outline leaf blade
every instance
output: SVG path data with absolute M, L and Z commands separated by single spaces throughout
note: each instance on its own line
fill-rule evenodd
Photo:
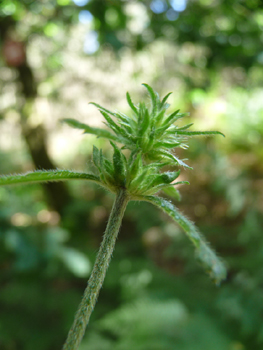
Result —
M 212 279 L 214 279 L 217 284 L 221 284 L 219 283 L 226 278 L 226 267 L 209 246 L 206 241 L 199 232 L 193 223 L 189 220 L 181 213 L 177 209 L 174 205 L 162 198 L 155 196 L 142 196 L 143 199 L 153 204 L 165 212 L 176 222 L 181 226 L 187 235 L 194 245 L 196 250 L 196 254 L 198 259 L 209 274 Z
M 118 147 L 112 142 L 111 143 L 111 144 L 114 149 L 113 160 L 114 172 L 114 176 L 120 186 L 125 186 L 125 182 L 126 168 L 124 158 L 124 156 Z
M 128 91 L 126 94 L 126 98 L 128 103 L 130 107 L 134 112 L 137 116 L 138 113 L 138 109 L 134 104 Z
M 182 135 L 195 136 L 205 136 L 216 135 L 220 135 L 224 137 L 226 136 L 222 133 L 218 131 L 182 131 L 178 130 L 177 132 L 176 130 L 176 134 Z
M 100 152 L 98 148 L 94 145 L 93 146 L 93 162 L 95 166 L 96 166 L 99 171 L 100 169 Z
M 170 92 L 166 95 L 165 95 L 161 102 L 161 106 L 162 108 L 169 97 L 172 93 L 173 92 Z
M 153 116 L 156 112 L 157 108 L 158 95 L 155 92 L 148 84 L 144 83 L 142 84 L 148 91 L 151 99 L 152 105 L 152 110 Z
M 64 122 L 70 126 L 78 129 L 84 130 L 84 133 L 87 133 L 96 135 L 98 137 L 103 137 L 114 141 L 118 141 L 118 138 L 114 135 L 109 132 L 109 131 L 99 128 L 97 128 L 91 127 L 83 123 L 81 123 L 74 119 L 63 119 L 62 122 Z
M 179 191 L 172 185 L 173 186 L 169 186 L 162 189 L 163 192 L 167 195 L 179 201 L 181 200 L 181 196 Z

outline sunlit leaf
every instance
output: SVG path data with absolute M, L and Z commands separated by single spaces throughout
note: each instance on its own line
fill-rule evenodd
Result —
M 176 131 L 177 134 L 191 136 L 197 136 L 199 135 L 204 136 L 217 135 L 217 134 L 222 136 L 224 137 L 226 136 L 222 133 L 218 131 Z
M 169 196 L 179 201 L 181 200 L 181 196 L 179 192 L 174 186 L 173 184 L 172 186 L 166 187 L 162 189 L 163 192 Z
M 129 93 L 127 91 L 126 95 L 127 101 L 130 107 L 134 112 L 136 114 L 138 114 L 138 109 L 134 104 L 132 101 L 132 100 Z
M 152 104 L 152 114 L 154 115 L 156 113 L 157 107 L 157 95 L 155 91 L 147 84 L 144 83 L 141 85 L 145 86 L 149 93 L 151 98 Z
M 170 92 L 162 99 L 160 107 L 162 108 L 165 104 L 165 103 L 169 97 L 172 93 L 173 92 Z
M 62 122 L 64 122 L 68 124 L 70 126 L 74 128 L 81 129 L 86 133 L 93 134 L 99 137 L 104 137 L 111 140 L 118 141 L 118 138 L 114 135 L 112 134 L 108 131 L 103 129 L 91 127 L 85 124 L 81 123 L 76 120 L 72 119 L 63 119 Z
M 100 111 L 104 111 L 104 112 L 113 116 L 115 116 L 115 113 L 109 110 L 94 102 L 90 102 L 89 104 L 91 104 L 97 107 Z

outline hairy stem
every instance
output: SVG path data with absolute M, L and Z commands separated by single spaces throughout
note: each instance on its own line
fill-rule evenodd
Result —
M 117 195 L 114 203 L 112 209 L 106 229 L 92 272 L 88 282 L 88 285 L 85 291 L 74 320 L 72 327 L 69 332 L 67 339 L 63 347 L 63 350 L 77 350 L 83 337 L 92 312 L 95 305 L 104 280 L 105 276 L 113 251 L 126 206 L 129 200 L 127 192 L 121 189 Z
M 30 183 L 39 182 L 49 182 L 79 179 L 93 181 L 101 185 L 104 185 L 100 181 L 99 177 L 92 174 L 83 173 L 66 170 L 39 170 L 20 175 L 19 174 L 11 175 L 4 175 L 0 176 L 0 186 L 13 185 L 24 183 L 26 184 Z

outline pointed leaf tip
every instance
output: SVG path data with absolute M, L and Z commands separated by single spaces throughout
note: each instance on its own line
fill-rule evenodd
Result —
M 155 113 L 155 109 L 157 108 L 157 102 L 159 98 L 158 95 L 148 84 L 144 83 L 142 85 L 147 89 L 151 98 L 152 102 L 153 113 L 154 111 Z
M 134 112 L 136 114 L 138 114 L 138 110 L 136 106 L 134 104 L 128 91 L 126 94 L 126 98 L 128 103 L 130 107 Z
M 162 100 L 161 102 L 161 106 L 164 106 L 165 103 L 169 97 L 172 93 L 173 92 L 169 92 Z
M 94 145 L 93 146 L 93 162 L 96 167 L 100 170 L 100 152 L 98 148 Z

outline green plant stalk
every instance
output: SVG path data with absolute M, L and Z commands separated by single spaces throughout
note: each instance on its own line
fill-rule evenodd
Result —
M 116 196 L 103 239 L 95 263 L 81 302 L 77 312 L 72 326 L 69 332 L 65 343 L 62 350 L 77 350 L 83 337 L 92 312 L 96 303 L 99 293 L 103 283 L 107 269 L 109 265 L 123 217 L 129 198 L 129 196 L 125 189 L 120 189 Z

